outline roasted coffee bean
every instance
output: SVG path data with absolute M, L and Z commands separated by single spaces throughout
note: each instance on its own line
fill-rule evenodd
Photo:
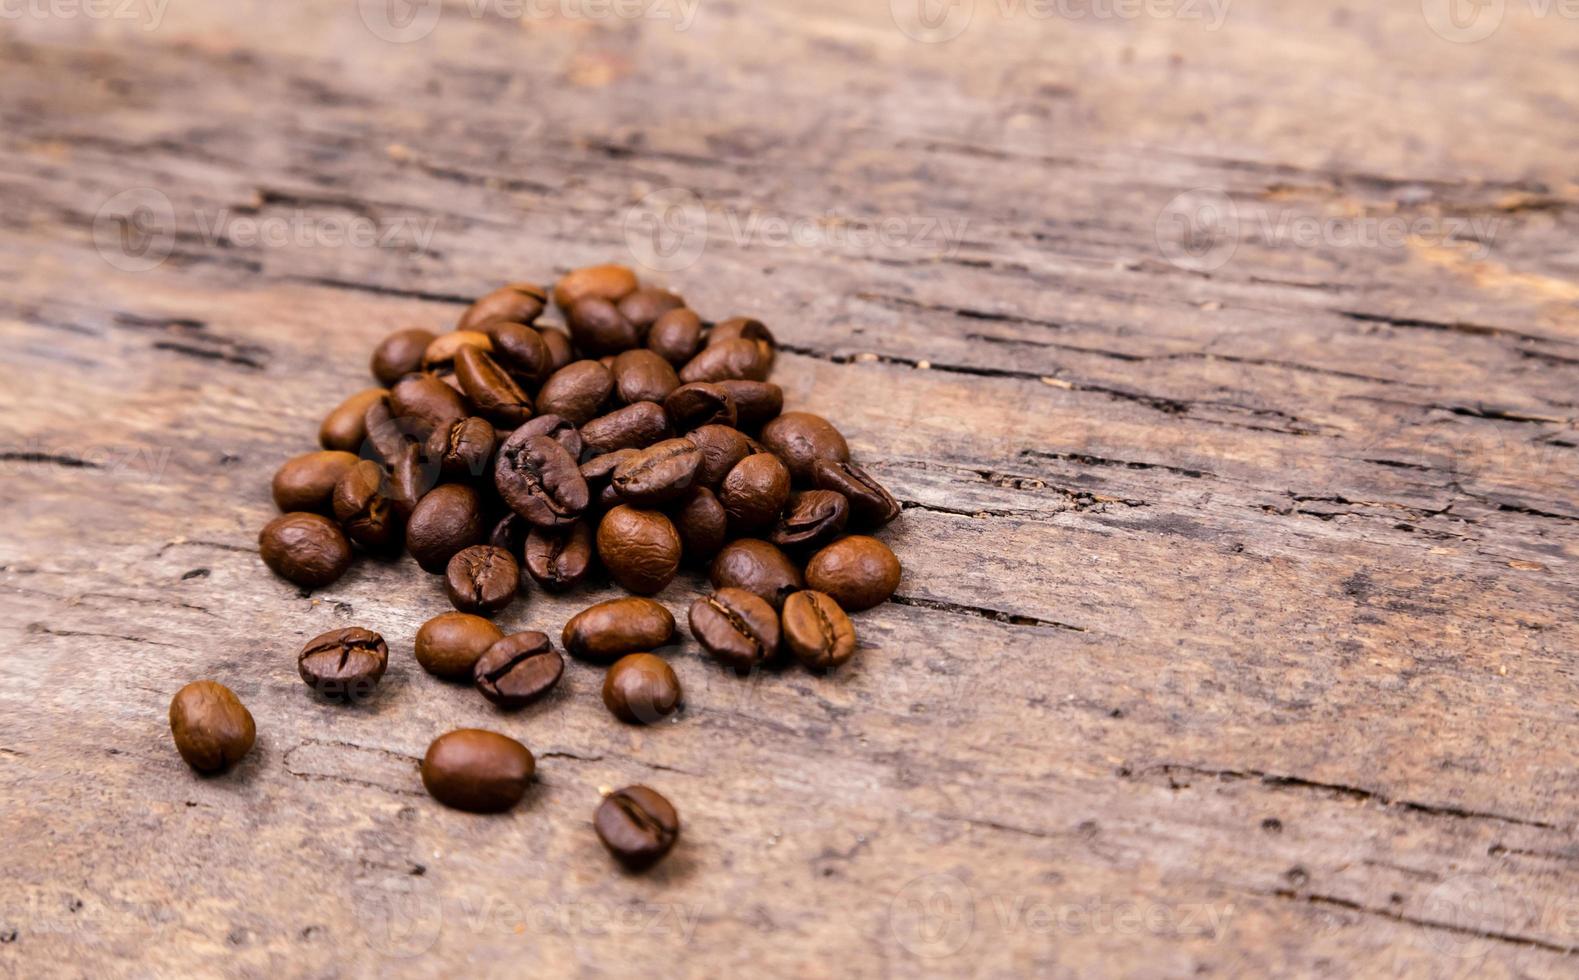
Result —
M 169 723 L 177 750 L 189 766 L 200 773 L 218 773 L 235 764 L 249 752 L 255 741 L 255 723 L 250 713 L 230 689 L 212 680 L 199 680 L 186 685 L 175 694 L 169 708 Z
M 457 610 L 485 615 L 492 615 L 509 604 L 515 596 L 519 586 L 519 566 L 510 552 L 488 545 L 474 545 L 457 552 L 450 560 L 446 569 L 446 593 Z
M 623 502 L 618 492 L 612 485 L 612 475 L 621 463 L 636 456 L 642 450 L 632 449 L 620 449 L 592 457 L 580 466 L 580 472 L 587 482 L 594 507 L 599 510 L 606 510 Z
M 831 597 L 821 592 L 807 590 L 791 594 L 785 601 L 782 613 L 782 633 L 785 644 L 800 662 L 811 669 L 826 670 L 840 666 L 852 657 L 856 649 L 855 631 L 849 618 Z
M 797 485 L 811 485 L 815 463 L 819 460 L 838 462 L 849 462 L 849 449 L 844 437 L 832 424 L 820 416 L 804 412 L 787 412 L 768 422 L 762 429 L 760 439 L 769 449 L 783 460 Z
M 714 559 L 710 572 L 710 580 L 716 589 L 739 588 L 759 596 L 775 608 L 779 608 L 787 595 L 804 587 L 802 576 L 796 565 L 781 551 L 767 541 L 756 539 L 739 539 L 725 546 Z
M 605 676 L 602 693 L 605 705 L 619 720 L 632 724 L 651 724 L 674 713 L 681 703 L 681 689 L 677 676 L 666 661 L 650 653 L 637 652 L 623 657 L 610 666 Z
M 531 436 L 547 436 L 559 443 L 573 459 L 579 459 L 584 452 L 584 444 L 578 429 L 568 420 L 555 414 L 546 414 L 536 416 L 515 429 L 511 435 L 523 440 Z
M 845 497 L 836 491 L 810 490 L 797 495 L 781 518 L 771 537 L 772 542 L 781 548 L 816 547 L 834 540 L 845 529 L 849 514 L 848 503 Z
M 443 573 L 452 557 L 464 548 L 480 542 L 485 531 L 480 497 L 470 485 L 462 483 L 447 483 L 436 487 L 421 498 L 413 509 L 407 522 L 406 535 L 407 549 L 423 570 L 432 574 Z
M 708 346 L 715 346 L 737 338 L 750 340 L 757 345 L 759 356 L 766 367 L 771 367 L 775 355 L 776 341 L 772 334 L 764 324 L 752 318 L 736 317 L 715 323 L 708 336 Z
M 421 499 L 438 484 L 439 470 L 426 456 L 422 446 L 409 442 L 395 457 L 390 466 L 387 490 L 394 510 L 403 523 L 408 520 Z
M 572 339 L 578 349 L 591 356 L 598 357 L 615 354 L 635 347 L 640 341 L 638 328 L 622 315 L 615 304 L 600 297 L 590 296 L 579 300 L 567 310 L 566 317 Z
M 434 374 L 446 374 L 454 371 L 460 351 L 468 347 L 491 353 L 493 349 L 492 339 L 486 334 L 478 330 L 457 331 L 438 335 L 423 353 L 423 371 Z
M 520 515 L 510 512 L 499 519 L 486 539 L 486 543 L 504 550 L 515 556 L 522 556 L 531 526 Z
M 390 464 L 402 453 L 405 447 L 415 441 L 413 431 L 417 426 L 404 420 L 397 420 L 394 416 L 388 395 L 369 404 L 363 420 L 368 437 L 360 450 L 360 455 Z
M 455 611 L 441 614 L 424 623 L 416 635 L 414 650 L 417 661 L 429 673 L 445 679 L 469 678 L 477 661 L 495 643 L 503 637 L 502 631 L 487 619 L 473 614 Z
M 728 521 L 726 512 L 712 491 L 704 487 L 692 486 L 684 502 L 675 512 L 673 520 L 682 542 L 682 557 L 689 561 L 704 564 L 711 561 L 727 540 Z
M 488 473 L 495 447 L 496 431 L 493 425 L 482 418 L 468 417 L 434 429 L 426 444 L 426 456 L 437 466 L 444 477 L 457 480 L 476 479 Z
M 370 368 L 373 375 L 382 385 L 391 386 L 403 376 L 421 370 L 423 355 L 436 336 L 433 332 L 420 328 L 408 328 L 393 332 L 384 338 L 375 349 L 371 358 Z
M 730 395 L 736 407 L 737 425 L 743 428 L 754 430 L 781 414 L 783 402 L 783 392 L 780 386 L 771 382 L 733 379 L 725 379 L 715 383 Z
M 757 342 L 738 337 L 704 348 L 680 369 L 680 381 L 687 383 L 731 379 L 766 380 L 769 367 Z
M 389 551 L 400 539 L 403 522 L 390 495 L 389 481 L 382 467 L 370 460 L 362 460 L 341 478 L 334 491 L 333 508 L 335 517 L 350 540 L 371 551 Z
M 463 314 L 457 324 L 457 331 L 478 330 L 493 321 L 507 321 L 530 325 L 544 312 L 547 299 L 546 289 L 536 284 L 517 282 L 500 287 L 478 299 Z
M 872 536 L 853 535 L 830 544 L 812 556 L 806 567 L 806 580 L 809 588 L 828 594 L 845 610 L 856 613 L 887 601 L 897 588 L 901 577 L 901 567 L 897 558 L 887 545 Z
M 538 329 L 540 336 L 551 355 L 547 374 L 551 375 L 572 363 L 576 358 L 572 343 L 568 334 L 562 330 L 543 327 Z
M 324 449 L 358 453 L 367 439 L 366 412 L 372 404 L 383 399 L 387 393 L 384 388 L 369 388 L 358 392 L 345 400 L 326 416 L 320 426 L 319 440 Z
M 617 790 L 604 798 L 594 814 L 594 828 L 601 842 L 621 864 L 632 871 L 639 871 L 652 866 L 671 850 L 680 833 L 680 821 L 672 803 L 651 788 L 637 785 Z
M 817 488 L 839 492 L 847 497 L 852 525 L 861 527 L 874 528 L 886 525 L 899 515 L 901 508 L 899 504 L 887 490 L 864 470 L 850 463 L 832 460 L 818 460 L 813 466 L 813 480 Z
M 349 627 L 326 632 L 307 642 L 298 654 L 298 672 L 304 682 L 320 695 L 335 700 L 353 702 L 368 699 L 387 668 L 388 648 L 381 634 L 357 627 Z
M 647 347 L 659 355 L 676 368 L 683 366 L 697 354 L 702 345 L 702 323 L 698 315 L 691 310 L 682 308 L 663 313 L 652 325 L 647 336 Z
M 459 393 L 449 385 L 431 375 L 417 374 L 404 376 L 391 387 L 389 397 L 391 411 L 404 432 L 424 443 L 434 428 L 464 418 L 469 414 Z
M 705 425 L 690 432 L 685 437 L 700 449 L 704 455 L 693 483 L 711 488 L 717 488 L 733 467 L 753 452 L 752 440 L 737 430 L 726 425 Z
M 555 303 L 563 310 L 568 310 L 580 300 L 586 297 L 598 297 L 611 302 L 616 302 L 639 287 L 639 283 L 634 272 L 625 266 L 606 264 L 575 269 L 564 276 L 555 284 L 553 294 Z
M 531 417 L 533 411 L 531 400 L 510 375 L 490 355 L 475 347 L 466 344 L 458 350 L 455 359 L 456 374 L 468 399 L 485 418 L 502 427 L 511 428 L 518 426 Z
M 547 527 L 560 526 L 574 522 L 586 509 L 589 502 L 588 488 L 575 461 L 559 442 L 548 436 L 517 432 L 500 448 L 495 469 L 495 485 L 506 504 L 533 525 Z
M 350 565 L 352 554 L 349 542 L 336 524 L 320 514 L 297 512 L 279 516 L 263 528 L 258 538 L 262 560 L 274 573 L 299 586 L 307 588 L 320 588 L 331 584 L 343 575 Z
M 621 298 L 617 304 L 618 311 L 636 327 L 641 334 L 645 335 L 653 324 L 664 314 L 685 306 L 683 299 L 670 291 L 656 287 L 643 287 L 635 290 Z
M 503 812 L 515 806 L 523 797 L 535 770 L 535 760 L 531 752 L 516 740 L 494 732 L 477 729 L 459 729 L 442 735 L 430 745 L 420 766 L 424 787 L 435 800 L 452 808 L 479 813 Z
M 658 507 L 675 501 L 686 495 L 701 460 L 701 454 L 694 444 L 684 439 L 667 439 L 639 451 L 617 465 L 612 475 L 612 485 L 624 501 L 639 507 Z
M 675 637 L 675 621 L 671 613 L 656 601 L 639 597 L 622 597 L 596 604 L 578 613 L 567 622 L 562 634 L 562 642 L 567 652 L 576 657 L 598 663 L 609 663 L 628 653 L 652 650 L 670 643 Z
M 541 384 L 551 372 L 552 355 L 547 344 L 538 331 L 521 323 L 499 321 L 488 324 L 487 331 L 494 343 L 495 359 L 520 383 L 535 387 Z
M 513 710 L 521 708 L 547 694 L 560 680 L 564 665 L 562 656 L 552 646 L 548 637 L 541 632 L 529 631 L 507 636 L 493 644 L 476 663 L 473 669 L 473 682 L 483 696 L 500 707 Z
M 637 595 L 652 595 L 662 590 L 676 575 L 681 555 L 680 538 L 670 519 L 661 512 L 620 505 L 605 513 L 598 526 L 596 541 L 599 559 L 618 585 Z
M 728 391 L 719 384 L 700 382 L 684 385 L 674 389 L 663 401 L 665 411 L 675 431 L 683 433 L 707 425 L 735 426 L 737 419 L 735 402 Z
M 700 597 L 693 602 L 689 611 L 689 624 L 692 635 L 715 659 L 738 670 L 748 670 L 767 662 L 777 653 L 780 642 L 780 619 L 772 606 L 758 596 L 737 588 L 722 588 L 712 595 Z
M 731 532 L 737 535 L 746 535 L 774 527 L 790 493 L 790 474 L 778 457 L 770 453 L 757 453 L 746 457 L 730 470 L 719 488 L 718 497 L 730 519 Z
M 670 433 L 667 417 L 661 405 L 644 400 L 591 420 L 581 427 L 581 434 L 587 451 L 600 454 L 624 448 L 644 448 L 667 437 Z
M 332 499 L 335 487 L 344 474 L 360 461 L 352 452 L 321 450 L 300 455 L 287 460 L 275 473 L 272 483 L 272 497 L 282 512 L 300 511 L 327 512 L 332 509 Z
M 611 370 L 615 380 L 615 394 L 622 403 L 629 404 L 644 401 L 661 402 L 680 385 L 678 377 L 673 367 L 659 355 L 649 350 L 639 348 L 624 351 L 614 358 Z
M 568 526 L 552 528 L 532 527 L 524 542 L 524 558 L 527 571 L 536 582 L 549 592 L 564 592 L 584 580 L 591 567 L 593 556 L 592 530 L 585 520 L 578 520 Z
M 574 425 L 580 426 L 596 417 L 610 397 L 614 387 L 613 374 L 596 360 L 580 360 L 556 370 L 543 384 L 537 395 L 537 407 L 540 412 L 559 415 Z

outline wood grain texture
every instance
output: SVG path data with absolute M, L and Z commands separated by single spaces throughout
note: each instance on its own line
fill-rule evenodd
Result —
M 1579 22 L 1514 3 L 1495 34 L 1472 45 L 1443 41 L 1413 3 L 1378 11 L 1281 1 L 1231 4 L 1219 28 L 1191 17 L 1053 16 L 979 0 L 967 27 L 946 44 L 911 41 L 886 5 L 810 0 L 769 9 L 702 0 L 690 20 L 509 16 L 510 7 L 448 2 L 430 33 L 406 44 L 376 38 L 355 3 L 170 5 L 129 18 L 25 15 L 0 22 L 0 316 L 7 381 L 0 389 L 0 840 L 0 975 L 606 975 L 657 963 L 665 975 L 1046 976 L 1571 976 L 1579 962 L 1579 764 L 1575 743 L 1579 495 L 1579 110 L 1571 85 Z M 886 536 L 906 566 L 896 601 L 857 617 L 863 651 L 837 675 L 727 676 L 685 644 L 671 655 L 689 704 L 676 723 L 634 732 L 602 710 L 596 670 L 574 663 L 552 699 L 514 716 L 423 674 L 409 654 L 417 625 L 446 606 L 440 585 L 410 564 L 361 563 L 336 586 L 307 596 L 266 574 L 254 547 L 277 463 L 311 446 L 319 418 L 365 380 L 369 347 L 395 325 L 443 326 L 492 285 L 649 253 L 651 220 L 674 215 L 696 262 L 648 272 L 709 316 L 759 315 L 787 345 L 775 372 L 791 406 L 827 414 L 907 508 Z M 423 795 L 414 764 L 435 734 L 466 723 L 515 734 L 538 754 L 540 781 L 515 813 L 486 819 L 444 810 Z M 167 741 L 168 698 L 197 676 L 233 686 L 258 718 L 259 746 L 234 774 L 194 779 Z M 663 790 L 686 822 L 682 847 L 644 878 L 615 872 L 589 826 L 600 789 L 634 782 Z M 290 658 L 308 636 L 351 623 L 380 630 L 393 649 L 380 697 L 351 711 L 309 697 Z M 1174 261 L 1184 193 L 1233 204 L 1232 247 Z M 533 595 L 503 619 L 552 633 L 596 595 Z M 688 576 L 659 597 L 680 616 L 702 582 Z

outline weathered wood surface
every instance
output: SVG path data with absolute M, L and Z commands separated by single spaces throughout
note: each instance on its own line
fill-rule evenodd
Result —
M 1551 8 L 1509 3 L 1500 30 L 1476 44 L 1452 44 L 1430 32 L 1419 5 L 1233 4 L 1218 31 L 1194 19 L 1006 16 L 987 2 L 947 44 L 910 41 L 883 5 L 814 0 L 774 10 L 703 0 L 692 22 L 476 17 L 452 2 L 427 38 L 399 45 L 374 38 L 352 4 L 171 4 L 157 21 L 26 15 L 0 21 L 0 323 L 4 332 L 0 565 L 0 972 L 9 975 L 611 975 L 656 962 L 665 975 L 1120 975 L 1571 976 L 1579 965 L 1579 771 L 1575 752 L 1579 366 L 1578 24 Z M 888 537 L 907 566 L 899 600 L 858 618 L 866 649 L 838 676 L 726 677 L 685 645 L 673 657 L 690 705 L 677 724 L 633 732 L 607 717 L 581 664 L 549 704 L 509 717 L 415 667 L 409 639 L 444 597 L 412 564 L 361 564 L 337 586 L 306 597 L 264 573 L 254 549 L 276 463 L 311 444 L 319 416 L 364 379 L 368 346 L 394 324 L 450 322 L 464 299 L 500 282 L 623 257 L 650 191 L 690 190 L 708 211 L 705 256 L 660 276 L 708 315 L 761 315 L 790 346 L 775 372 L 795 405 L 828 414 L 908 506 Z M 541 783 L 514 814 L 487 820 L 443 810 L 421 793 L 413 763 L 438 731 L 478 723 L 517 735 L 539 754 Z M 197 676 L 230 683 L 258 717 L 259 748 L 229 777 L 195 780 L 168 745 L 164 713 L 172 691 Z M 615 874 L 588 826 L 599 788 L 637 781 L 660 787 L 683 811 L 685 846 L 646 878 Z M 305 636 L 352 622 L 382 630 L 395 650 L 382 696 L 358 711 L 316 703 L 295 678 L 291 656 Z M 1200 187 L 1230 196 L 1241 220 L 1238 247 L 1223 264 L 1173 263 L 1170 200 Z M 110 216 L 151 187 L 167 197 L 172 223 L 149 226 L 163 263 L 131 273 Z M 533 596 L 505 620 L 552 631 L 589 599 Z M 1346 235 L 1392 218 L 1418 222 L 1416 238 L 1368 247 Z M 849 224 L 890 218 L 913 233 L 877 242 L 834 239 Z M 819 221 L 821 242 L 784 244 L 761 219 Z M 358 218 L 389 237 L 368 247 L 331 240 Z M 1484 246 L 1434 234 L 1430 222 L 1476 228 Z M 680 612 L 701 583 L 691 576 L 661 597 Z M 286 241 L 250 240 L 244 218 L 287 231 Z M 1290 230 L 1300 216 L 1332 222 L 1311 242 Z

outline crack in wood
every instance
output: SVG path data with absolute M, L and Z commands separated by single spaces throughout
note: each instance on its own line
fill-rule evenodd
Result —
M 887 601 L 900 605 L 980 618 L 1016 626 L 1042 627 L 1082 633 L 1090 632 L 1087 628 L 1054 620 L 1008 612 L 991 608 L 901 595 L 896 593 Z
M 1535 948 L 1568 956 L 1579 954 L 1579 946 L 1565 945 L 1540 938 L 1411 916 L 1391 909 L 1370 906 L 1348 899 L 1333 896 L 1287 889 L 1278 889 L 1271 892 L 1257 893 L 1287 900 L 1342 909 L 1360 914 L 1384 918 L 1402 924 L 1515 945 Z

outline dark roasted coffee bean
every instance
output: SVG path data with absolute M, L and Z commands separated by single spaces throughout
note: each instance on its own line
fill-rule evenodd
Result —
M 703 349 L 680 370 L 680 380 L 685 383 L 731 379 L 766 380 L 769 364 L 763 359 L 761 349 L 756 342 L 743 338 L 734 338 Z
M 445 571 L 450 560 L 457 552 L 481 541 L 485 530 L 479 495 L 469 484 L 447 483 L 436 487 L 421 498 L 413 509 L 407 523 L 406 534 L 407 549 L 423 570 L 432 574 L 440 574 Z
M 478 299 L 463 314 L 457 324 L 457 331 L 481 329 L 492 321 L 507 321 L 530 325 L 541 315 L 546 305 L 547 295 L 543 287 L 532 283 L 518 282 L 500 287 Z
M 342 477 L 335 489 L 333 507 L 335 517 L 350 540 L 371 551 L 388 551 L 400 540 L 403 521 L 390 495 L 390 483 L 382 467 L 370 460 L 362 460 Z
M 613 374 L 596 360 L 583 360 L 574 362 L 557 370 L 544 382 L 537 395 L 537 407 L 540 412 L 559 415 L 579 427 L 597 416 L 610 397 L 614 386 Z
M 702 323 L 698 315 L 691 310 L 682 308 L 666 312 L 653 323 L 647 335 L 647 347 L 678 369 L 694 357 L 702 347 Z
M 319 450 L 288 459 L 275 473 L 272 483 L 272 495 L 275 503 L 283 512 L 300 511 L 327 512 L 331 509 L 334 489 L 341 477 L 360 461 L 355 454 L 342 451 Z
M 520 515 L 510 512 L 500 518 L 488 536 L 486 542 L 495 547 L 502 548 L 513 556 L 522 556 L 531 527 Z
M 323 516 L 315 513 L 295 512 L 279 516 L 263 528 L 259 536 L 260 553 L 263 561 L 274 573 L 299 586 L 310 588 L 320 588 L 331 584 L 343 575 L 350 565 L 352 554 L 349 542 L 336 524 Z
M 491 646 L 503 637 L 502 631 L 487 619 L 473 614 L 455 611 L 441 614 L 429 620 L 420 627 L 415 639 L 414 650 L 416 659 L 425 670 L 438 677 L 449 679 L 469 678 L 476 662 Z
M 790 412 L 779 415 L 762 428 L 760 439 L 769 449 L 783 460 L 797 485 L 812 485 L 814 464 L 819 460 L 845 462 L 849 461 L 849 449 L 844 437 L 832 424 L 820 416 L 803 412 Z
M 457 552 L 450 560 L 446 569 L 446 593 L 457 610 L 490 616 L 508 605 L 515 596 L 519 586 L 519 567 L 515 559 L 505 550 L 488 545 L 474 545 Z
M 524 795 L 535 770 L 535 760 L 531 752 L 516 740 L 494 732 L 477 729 L 459 729 L 442 735 L 429 746 L 421 766 L 422 783 L 433 798 L 446 806 L 471 812 L 490 813 L 502 812 L 516 805 Z
M 600 297 L 590 296 L 579 300 L 567 310 L 566 317 L 572 339 L 577 348 L 588 355 L 598 357 L 615 354 L 635 347 L 641 341 L 638 329 L 620 313 L 615 304 Z
M 639 451 L 618 464 L 612 474 L 612 485 L 623 500 L 638 507 L 659 507 L 675 501 L 686 495 L 701 460 L 701 454 L 694 444 L 684 439 L 667 439 Z
M 659 511 L 639 509 L 621 504 L 605 514 L 598 525 L 596 540 L 599 559 L 617 584 L 636 595 L 652 595 L 662 590 L 675 577 L 681 556 L 681 543 L 678 534 L 669 518 Z
M 624 351 L 614 358 L 611 370 L 615 380 L 615 393 L 621 402 L 628 404 L 644 401 L 661 402 L 680 385 L 678 377 L 673 367 L 659 355 L 649 350 L 638 348 Z
M 740 539 L 725 546 L 714 559 L 710 572 L 710 580 L 716 589 L 739 588 L 759 596 L 775 608 L 779 608 L 787 595 L 805 587 L 799 569 L 784 553 L 767 541 L 756 539 Z
M 780 386 L 771 382 L 733 379 L 726 379 L 715 383 L 728 393 L 736 406 L 737 424 L 743 428 L 754 430 L 781 414 L 783 402 L 783 392 Z
M 415 441 L 415 424 L 394 417 L 388 395 L 372 402 L 367 408 L 364 419 L 367 438 L 359 453 L 365 458 L 372 458 L 390 465 L 404 451 L 405 447 Z
M 833 540 L 844 530 L 849 516 L 847 499 L 836 491 L 810 490 L 799 494 L 792 500 L 789 508 L 782 516 L 771 537 L 773 543 L 782 548 L 807 548 L 820 546 Z
M 547 344 L 538 331 L 521 323 L 499 321 L 488 324 L 487 331 L 494 344 L 495 358 L 518 382 L 535 388 L 551 374 L 552 355 Z
M 320 695 L 335 700 L 354 702 L 368 699 L 387 668 L 388 648 L 381 634 L 357 627 L 349 627 L 326 632 L 309 641 L 298 654 L 298 672 L 304 682 Z
M 774 527 L 790 493 L 790 475 L 778 457 L 770 453 L 756 453 L 741 460 L 726 476 L 719 489 L 718 497 L 730 519 L 731 533 L 738 535 L 746 535 Z
M 580 300 L 586 297 L 598 297 L 611 302 L 616 302 L 639 287 L 639 283 L 634 272 L 627 267 L 613 264 L 606 264 L 575 269 L 563 276 L 554 287 L 553 294 L 556 305 L 567 311 Z
M 389 396 L 391 412 L 404 431 L 418 441 L 425 442 L 435 428 L 466 417 L 469 413 L 459 393 L 449 385 L 431 375 L 417 374 L 404 376 L 391 387 Z
M 683 299 L 670 291 L 656 287 L 644 287 L 635 290 L 622 297 L 617 304 L 618 311 L 636 327 L 641 334 L 645 335 L 653 324 L 666 313 L 685 306 Z
M 623 657 L 610 666 L 605 676 L 602 693 L 605 705 L 619 720 L 632 724 L 651 724 L 674 713 L 681 703 L 681 689 L 677 676 L 666 661 L 652 653 L 637 652 Z
M 370 366 L 372 374 L 382 385 L 391 386 L 403 376 L 421 370 L 423 354 L 436 335 L 431 331 L 420 328 L 408 328 L 393 332 L 384 338 L 374 350 Z
M 532 578 L 548 591 L 563 592 L 573 587 L 585 578 L 591 568 L 593 556 L 592 531 L 586 520 L 579 520 L 567 526 L 554 528 L 531 528 L 524 545 L 524 558 L 526 567 Z
M 639 871 L 652 866 L 671 850 L 680 833 L 680 821 L 674 808 L 666 798 L 650 788 L 637 785 L 618 790 L 604 798 L 594 815 L 594 828 L 601 842 L 621 864 L 632 871 Z
M 764 324 L 752 318 L 736 317 L 715 323 L 708 335 L 708 346 L 715 346 L 737 338 L 750 340 L 757 345 L 759 356 L 766 367 L 771 367 L 775 355 L 776 341 L 772 334 Z
M 852 526 L 874 528 L 886 525 L 899 515 L 901 507 L 892 495 L 865 470 L 850 463 L 831 460 L 818 460 L 813 466 L 813 479 L 817 488 L 839 492 L 848 499 Z
M 455 359 L 456 373 L 467 398 L 483 416 L 498 425 L 508 428 L 518 426 L 531 417 L 533 409 L 530 399 L 510 375 L 489 355 L 476 347 L 465 345 L 459 349 Z
M 492 354 L 493 346 L 491 338 L 479 330 L 460 330 L 438 335 L 424 352 L 422 365 L 425 372 L 437 375 L 453 374 L 460 351 L 470 347 Z
M 555 414 L 546 414 L 536 416 L 515 429 L 511 435 L 523 440 L 531 436 L 548 436 L 560 444 L 573 459 L 580 459 L 584 450 L 584 444 L 578 429 L 568 420 Z
M 682 542 L 682 555 L 685 560 L 702 564 L 710 562 L 727 540 L 728 521 L 726 512 L 712 491 L 704 487 L 693 486 L 684 502 L 675 512 L 673 520 Z
M 670 435 L 667 417 L 662 407 L 657 403 L 644 401 L 627 406 L 591 420 L 581 427 L 581 434 L 588 452 L 601 454 L 624 448 L 644 448 Z
M 548 373 L 550 376 L 573 362 L 576 358 L 570 336 L 563 330 L 545 327 L 539 327 L 539 333 L 550 354 Z
M 689 624 L 692 635 L 715 659 L 738 670 L 748 670 L 769 661 L 777 652 L 780 642 L 779 615 L 764 599 L 740 589 L 724 587 L 712 595 L 700 597 L 693 602 L 689 611 Z
M 596 604 L 578 613 L 567 622 L 562 634 L 562 642 L 567 652 L 576 657 L 598 663 L 608 663 L 628 653 L 653 650 L 669 643 L 675 639 L 675 621 L 671 613 L 656 601 L 639 597 L 622 597 Z
M 358 392 L 345 400 L 326 416 L 320 426 L 319 440 L 324 449 L 359 453 L 367 439 L 366 413 L 369 407 L 386 396 L 386 390 L 381 388 L 369 388 Z
M 754 451 L 751 440 L 737 430 L 724 425 L 703 425 L 684 436 L 699 448 L 704 456 L 693 483 L 716 489 L 734 466 Z
M 809 588 L 828 594 L 845 610 L 856 613 L 887 601 L 897 588 L 901 577 L 901 564 L 886 544 L 871 536 L 853 535 L 830 544 L 812 556 L 806 567 L 806 581 Z
M 427 456 L 438 468 L 443 477 L 457 480 L 476 479 L 488 474 L 495 446 L 496 431 L 493 425 L 482 418 L 468 417 L 434 429 L 425 447 Z
M 410 518 L 420 500 L 437 485 L 439 477 L 438 467 L 427 458 L 422 447 L 415 443 L 409 443 L 396 455 L 390 467 L 387 491 L 394 509 L 402 523 Z
M 500 495 L 509 507 L 533 525 L 547 527 L 560 526 L 574 522 L 586 509 L 589 502 L 588 488 L 575 461 L 559 442 L 548 436 L 517 432 L 500 448 L 495 468 L 495 483 Z
M 186 685 L 175 694 L 169 708 L 169 723 L 177 750 L 189 766 L 200 773 L 218 773 L 235 764 L 249 752 L 255 742 L 255 723 L 250 713 L 230 689 L 212 680 L 199 680 Z
M 473 669 L 473 682 L 481 694 L 494 704 L 512 710 L 521 708 L 545 695 L 560 681 L 565 663 L 560 653 L 553 648 L 548 637 L 541 632 L 529 631 L 507 636 L 493 644 L 476 663 Z
M 701 382 L 684 385 L 674 389 L 664 400 L 664 408 L 675 431 L 684 433 L 705 425 L 734 426 L 737 420 L 735 403 L 728 391 L 718 384 Z
M 600 511 L 604 511 L 623 502 L 618 492 L 612 485 L 612 476 L 615 469 L 626 460 L 635 456 L 642 450 L 632 449 L 620 449 L 614 451 L 594 456 L 581 465 L 580 472 L 588 484 L 593 508 Z
M 856 649 L 855 631 L 850 619 L 833 599 L 822 592 L 807 590 L 791 594 L 785 601 L 782 613 L 782 633 L 785 644 L 800 662 L 811 669 L 826 670 L 840 666 L 852 657 Z

